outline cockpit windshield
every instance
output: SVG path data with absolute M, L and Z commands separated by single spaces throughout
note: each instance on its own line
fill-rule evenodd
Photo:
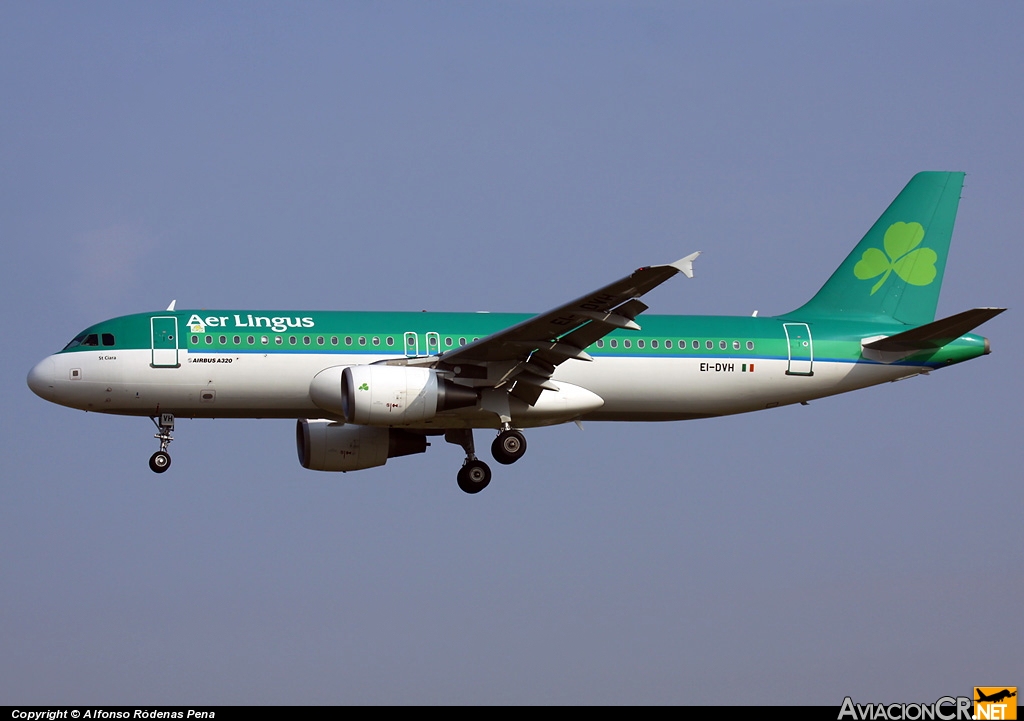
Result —
M 67 350 L 80 346 L 91 347 L 99 347 L 102 339 L 102 346 L 111 347 L 115 345 L 115 340 L 113 334 L 107 333 L 98 334 L 94 333 L 83 332 L 77 336 L 62 349 Z

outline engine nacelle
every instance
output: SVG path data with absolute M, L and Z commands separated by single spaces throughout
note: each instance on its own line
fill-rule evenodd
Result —
M 337 414 L 350 423 L 373 426 L 387 426 L 404 425 L 429 419 L 442 411 L 475 405 L 479 399 L 475 390 L 447 381 L 431 369 L 404 366 L 370 365 L 327 368 L 314 378 L 310 386 L 310 397 L 318 407 Z
M 339 424 L 328 420 L 302 420 L 297 421 L 296 434 L 297 449 L 300 463 L 306 469 L 325 471 L 352 471 L 384 465 L 388 458 L 425 452 L 427 443 L 424 435 L 401 430 Z

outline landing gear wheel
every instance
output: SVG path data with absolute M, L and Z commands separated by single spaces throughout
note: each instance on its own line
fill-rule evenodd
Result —
M 511 464 L 522 458 L 526 451 L 526 440 L 524 435 L 518 430 L 507 430 L 501 432 L 492 443 L 491 450 L 493 456 L 496 461 L 502 464 L 507 465 Z
M 170 467 L 171 461 L 169 454 L 164 451 L 158 451 L 153 454 L 149 460 L 149 465 L 152 471 L 156 473 L 163 473 Z
M 486 463 L 478 460 L 470 460 L 465 463 L 458 473 L 457 478 L 460 489 L 465 492 L 471 494 L 477 493 L 485 488 L 489 483 L 491 479 L 491 472 Z

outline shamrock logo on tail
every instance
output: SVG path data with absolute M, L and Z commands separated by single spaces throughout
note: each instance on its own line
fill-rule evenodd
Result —
M 935 266 L 938 257 L 934 250 L 926 247 L 918 248 L 926 232 L 920 223 L 896 222 L 889 227 L 884 236 L 884 253 L 876 248 L 870 248 L 864 252 L 861 259 L 854 267 L 854 274 L 858 279 L 867 280 L 882 275 L 881 279 L 873 287 L 870 294 L 875 294 L 894 270 L 906 283 L 923 287 L 932 283 L 938 272 Z

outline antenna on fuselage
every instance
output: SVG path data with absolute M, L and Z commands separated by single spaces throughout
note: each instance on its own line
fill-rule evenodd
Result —
M 167 308 L 166 311 L 170 312 L 175 310 L 176 300 L 177 299 L 173 299 Z

